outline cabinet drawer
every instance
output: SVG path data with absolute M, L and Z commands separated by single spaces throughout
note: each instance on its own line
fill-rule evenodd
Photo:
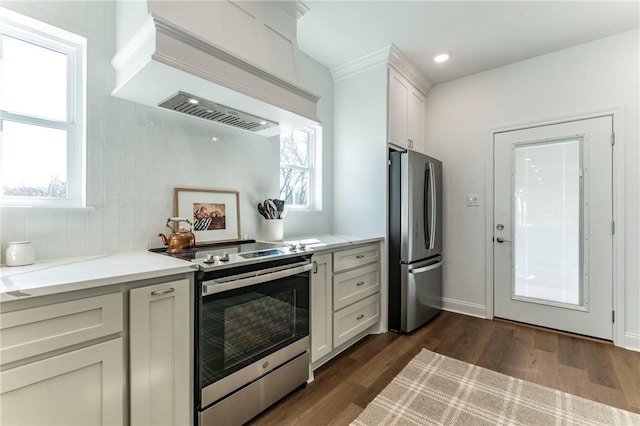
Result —
M 380 318 L 380 298 L 378 293 L 343 309 L 343 310 L 334 313 L 333 332 L 334 330 L 333 340 L 335 348 L 344 343 L 378 322 Z
M 367 264 L 380 261 L 380 246 L 378 243 L 374 243 L 351 249 L 335 252 L 333 254 L 333 260 L 334 272 L 338 272 L 350 269 Z
M 343 308 L 376 293 L 380 290 L 380 271 L 379 264 L 371 264 L 353 270 L 335 275 L 333 283 L 333 307 L 335 311 Z
M 0 314 L 0 359 L 3 364 L 15 361 L 122 331 L 123 327 L 123 302 L 121 292 L 48 305 Z

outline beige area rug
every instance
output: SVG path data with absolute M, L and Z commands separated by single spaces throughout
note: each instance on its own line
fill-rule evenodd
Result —
M 466 363 L 423 349 L 366 408 L 352 424 L 353 426 L 388 425 L 579 425 L 640 425 L 640 415 L 622 410 Z

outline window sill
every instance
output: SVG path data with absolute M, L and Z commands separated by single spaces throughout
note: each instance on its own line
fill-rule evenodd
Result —
M 97 209 L 91 206 L 83 207 L 59 206 L 61 207 L 49 206 L 31 206 L 9 205 L 0 205 L 0 210 L 8 209 L 15 210 L 28 210 L 51 211 L 75 211 L 73 212 L 82 211 L 93 211 Z

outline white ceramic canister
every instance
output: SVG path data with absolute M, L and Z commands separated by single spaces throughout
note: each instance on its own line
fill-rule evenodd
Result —
M 13 242 L 8 242 L 9 245 L 5 253 L 5 261 L 7 266 L 20 266 L 33 264 L 35 260 L 35 250 L 31 242 L 27 241 L 17 241 Z
M 283 219 L 263 219 L 263 229 L 264 239 L 267 241 L 278 242 L 283 240 Z

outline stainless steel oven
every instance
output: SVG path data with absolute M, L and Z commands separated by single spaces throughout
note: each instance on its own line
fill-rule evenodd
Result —
M 251 262 L 197 273 L 198 295 L 196 306 L 196 422 L 200 425 L 238 425 L 246 422 L 270 405 L 307 381 L 309 373 L 309 304 L 311 253 L 289 253 L 285 256 L 275 256 L 271 253 L 256 263 Z M 262 258 L 257 251 L 254 257 Z

